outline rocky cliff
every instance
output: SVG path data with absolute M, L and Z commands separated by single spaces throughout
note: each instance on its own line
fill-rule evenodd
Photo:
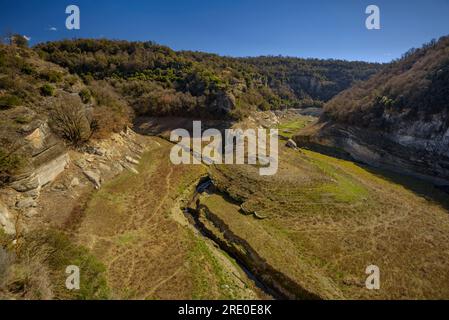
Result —
M 325 110 L 318 123 L 304 131 L 294 139 L 299 145 L 318 148 L 327 148 L 342 155 L 346 154 L 357 160 L 375 166 L 391 169 L 430 180 L 437 184 L 449 185 L 449 37 L 445 37 L 437 41 L 433 41 L 416 50 L 412 50 L 370 79 L 340 94 L 325 105 Z

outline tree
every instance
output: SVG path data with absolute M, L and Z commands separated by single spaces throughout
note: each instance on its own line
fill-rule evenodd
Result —
M 79 145 L 89 140 L 91 136 L 91 123 L 85 109 L 79 100 L 73 97 L 68 96 L 56 103 L 56 106 L 52 113 L 51 119 L 52 119 L 51 125 L 52 129 L 56 132 L 63 138 L 75 145 Z
M 14 34 L 10 36 L 10 44 L 13 45 L 24 48 L 28 47 L 28 40 L 26 37 L 19 34 Z

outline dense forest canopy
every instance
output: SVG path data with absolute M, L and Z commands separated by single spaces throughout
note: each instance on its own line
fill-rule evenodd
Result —
M 39 45 L 35 48 L 43 58 L 66 68 L 71 72 L 82 76 L 87 82 L 91 80 L 105 80 L 133 106 L 138 115 L 184 115 L 193 114 L 206 117 L 228 117 L 239 118 L 254 110 L 264 110 L 297 107 L 320 106 L 344 89 L 361 80 L 365 80 L 382 68 L 381 64 L 327 60 L 274 57 L 244 58 L 233 58 L 198 52 L 184 51 L 177 52 L 152 42 L 135 42 L 83 39 L 52 42 Z

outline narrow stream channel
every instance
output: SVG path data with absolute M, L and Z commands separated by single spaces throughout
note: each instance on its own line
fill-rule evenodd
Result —
M 226 255 L 233 259 L 244 274 L 253 282 L 256 287 L 260 290 L 270 299 L 278 300 L 281 299 L 285 299 L 285 297 L 275 291 L 268 286 L 258 277 L 250 271 L 250 267 L 246 265 L 227 248 L 213 239 L 199 224 L 195 210 L 189 207 L 185 208 L 182 208 L 182 210 L 190 224 L 194 227 L 201 236 L 210 241 L 212 241 L 217 248 L 226 253 Z M 195 202 L 198 196 L 209 189 L 209 187 L 213 185 L 209 177 L 201 179 L 197 185 L 195 192 L 191 200 L 191 203 Z

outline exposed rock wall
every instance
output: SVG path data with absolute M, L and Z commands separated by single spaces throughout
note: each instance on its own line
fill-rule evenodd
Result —
M 400 122 L 395 129 L 388 132 L 383 131 L 331 123 L 317 125 L 314 131 L 309 130 L 299 135 L 294 138 L 298 145 L 321 151 L 326 148 L 332 152 L 349 155 L 356 160 L 377 167 L 383 168 L 410 175 L 430 181 L 438 185 L 449 185 L 449 132 L 439 133 L 434 127 L 435 123 L 417 121 L 412 123 Z
M 247 241 L 239 237 L 231 231 L 224 221 L 221 219 L 198 200 L 196 204 L 196 208 L 189 208 L 189 212 L 193 215 L 197 227 L 207 236 L 219 245 L 225 251 L 235 258 L 254 274 L 261 283 L 275 296 L 281 299 L 297 299 L 318 300 L 322 298 L 318 295 L 305 289 L 298 283 L 285 274 L 277 270 L 272 266 L 253 249 Z
M 15 234 L 15 230 L 11 215 L 10 214 L 8 209 L 5 204 L 3 204 L 0 200 L 0 228 L 2 228 L 6 234 Z

